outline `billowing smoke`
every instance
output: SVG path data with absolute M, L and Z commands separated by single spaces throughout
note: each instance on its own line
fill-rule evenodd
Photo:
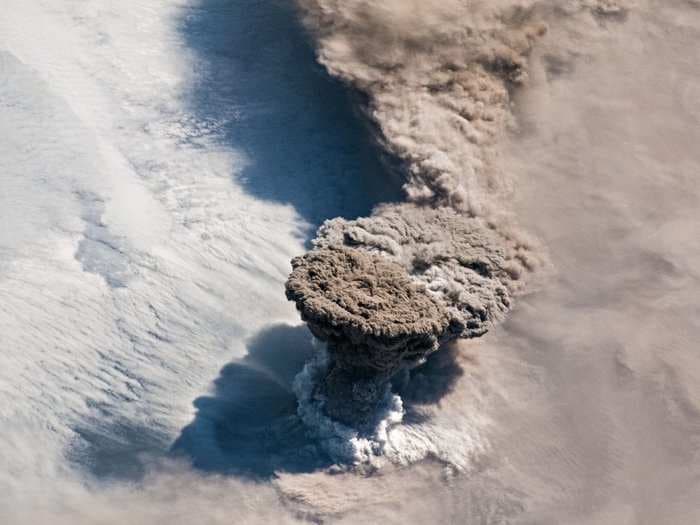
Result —
M 536 37 L 544 32 L 544 26 L 534 23 L 530 2 L 499 2 L 392 0 L 384 2 L 316 0 L 300 0 L 305 21 L 317 40 L 319 61 L 334 75 L 368 96 L 367 113 L 379 129 L 379 138 L 388 151 L 405 163 L 405 189 L 408 200 L 418 203 L 452 207 L 483 216 L 503 178 L 492 167 L 493 148 L 510 120 L 508 88 L 526 80 L 525 57 Z
M 316 41 L 319 60 L 330 73 L 364 95 L 366 114 L 376 127 L 378 140 L 403 169 L 406 203 L 379 206 L 370 217 L 349 221 L 334 218 L 321 227 L 311 252 L 292 261 L 293 271 L 287 283 L 287 297 L 294 302 L 316 337 L 326 342 L 329 360 L 324 377 L 316 383 L 314 399 L 329 417 L 357 428 L 377 428 L 375 415 L 384 403 L 392 377 L 424 362 L 427 356 L 452 339 L 481 336 L 506 315 L 525 275 L 537 266 L 537 249 L 515 228 L 507 210 L 508 183 L 496 165 L 498 140 L 513 123 L 509 92 L 527 79 L 526 57 L 534 41 L 546 31 L 538 22 L 534 2 L 443 0 L 387 0 L 382 2 L 325 0 L 299 0 L 303 20 Z

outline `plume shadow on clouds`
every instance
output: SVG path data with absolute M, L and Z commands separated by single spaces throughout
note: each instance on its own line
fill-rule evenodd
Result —
M 188 95 L 190 107 L 199 121 L 210 122 L 226 145 L 244 153 L 248 163 L 236 177 L 236 183 L 257 198 L 293 205 L 300 215 L 313 226 L 317 226 L 325 219 L 338 216 L 351 218 L 367 215 L 377 203 L 400 200 L 402 183 L 380 160 L 384 156 L 350 99 L 353 94 L 338 81 L 331 78 L 317 62 L 312 47 L 298 21 L 292 2 L 279 0 L 200 0 L 180 22 L 181 33 L 194 57 L 196 81 Z
M 447 344 L 438 351 L 430 355 L 424 364 L 410 371 L 404 381 L 394 380 L 394 391 L 400 395 L 403 402 L 405 413 L 403 424 L 410 425 L 418 425 L 427 421 L 431 417 L 422 409 L 427 405 L 437 405 L 447 395 L 453 391 L 458 380 L 465 374 L 458 358 L 459 346 L 453 342 Z
M 255 336 L 248 345 L 248 356 L 224 366 L 214 384 L 213 394 L 194 400 L 197 413 L 192 423 L 184 429 L 172 448 L 174 455 L 187 457 L 194 467 L 207 472 L 225 474 L 256 480 L 270 479 L 280 472 L 300 473 L 317 471 L 331 466 L 333 462 L 308 432 L 297 414 L 297 399 L 292 389 L 292 383 L 314 351 L 309 330 L 304 326 L 272 325 Z M 417 424 L 430 417 L 420 410 L 421 406 L 436 404 L 452 390 L 463 371 L 457 359 L 458 346 L 450 345 L 429 357 L 425 365 L 412 371 L 406 383 L 398 388 L 405 397 L 406 424 Z
M 414 404 L 436 404 L 446 395 L 452 392 L 459 378 L 463 376 L 464 371 L 458 360 L 459 347 L 454 343 L 448 343 L 445 347 L 429 356 L 425 364 L 415 369 L 410 372 L 410 380 L 397 390 L 408 407 Z
M 193 422 L 184 429 L 172 448 L 173 453 L 189 458 L 195 468 L 208 472 L 228 474 L 253 479 L 269 479 L 277 472 L 308 472 L 330 466 L 330 461 L 311 439 L 296 413 L 297 400 L 292 388 L 294 378 L 312 354 L 311 335 L 305 326 L 272 325 L 255 336 L 248 345 L 248 356 L 224 366 L 214 384 L 213 394 L 197 398 L 194 402 L 197 412 Z
M 136 421 L 111 419 L 107 413 L 101 421 L 90 420 L 74 430 L 80 438 L 71 450 L 69 459 L 97 480 L 141 481 L 153 466 L 166 457 L 184 459 L 196 469 L 207 473 L 224 474 L 252 480 L 270 479 L 278 472 L 309 472 L 329 466 L 331 462 L 310 437 L 296 414 L 297 400 L 291 384 L 312 353 L 311 334 L 305 326 L 279 325 L 270 326 L 256 334 L 247 345 L 247 355 L 224 366 L 213 383 L 211 393 L 193 400 L 196 415 L 171 446 L 166 433 L 154 425 L 145 425 Z
M 273 479 L 278 473 L 302 473 L 322 470 L 334 464 L 320 445 L 311 437 L 297 414 L 297 399 L 292 389 L 292 383 L 314 351 L 311 341 L 312 337 L 307 327 L 279 324 L 267 327 L 252 338 L 247 345 L 248 355 L 224 366 L 213 383 L 212 393 L 195 399 L 196 416 L 169 448 L 166 432 L 154 425 L 143 425 L 135 421 L 117 420 L 89 421 L 75 431 L 80 437 L 80 444 L 71 450 L 70 459 L 97 480 L 143 480 L 152 466 L 165 457 L 184 459 L 199 471 L 257 481 Z M 458 345 L 449 345 L 429 357 L 425 364 L 411 371 L 403 382 L 396 381 L 396 389 L 403 398 L 406 412 L 404 424 L 423 424 L 430 416 L 421 408 L 436 404 L 451 391 L 463 373 L 458 357 Z

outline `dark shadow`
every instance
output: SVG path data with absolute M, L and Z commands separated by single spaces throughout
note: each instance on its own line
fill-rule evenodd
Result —
M 296 413 L 297 401 L 292 389 L 292 381 L 312 354 L 311 335 L 306 327 L 293 327 L 286 325 L 275 325 L 259 333 L 248 345 L 248 356 L 225 366 L 214 383 L 214 393 L 194 400 L 197 411 L 194 421 L 184 429 L 172 448 L 172 453 L 187 457 L 196 468 L 209 472 L 236 475 L 253 479 L 269 479 L 279 472 L 309 472 L 330 466 L 331 462 L 308 435 Z
M 404 403 L 405 414 L 404 419 L 405 424 L 418 424 L 423 422 L 428 418 L 421 410 L 421 406 L 436 404 L 445 396 L 451 392 L 464 373 L 462 366 L 458 362 L 459 347 L 452 342 L 430 356 L 429 356 L 425 364 L 410 371 L 409 376 L 402 384 L 395 385 L 395 390 L 401 397 Z
M 300 24 L 291 0 L 201 0 L 181 22 L 181 33 L 195 56 L 196 69 L 187 102 L 197 121 L 208 123 L 213 136 L 224 145 L 244 154 L 246 166 L 234 179 L 252 195 L 261 199 L 290 204 L 314 227 L 324 220 L 338 216 L 350 218 L 367 215 L 376 204 L 400 199 L 400 182 L 380 160 L 382 154 L 372 139 L 365 120 L 354 110 L 353 96 L 345 86 L 331 78 L 316 61 L 314 53 Z
M 280 472 L 310 472 L 332 466 L 332 461 L 311 437 L 297 415 L 297 399 L 292 389 L 293 380 L 310 358 L 314 350 L 311 343 L 312 335 L 305 326 L 274 325 L 262 331 L 249 343 L 247 356 L 225 366 L 214 383 L 213 394 L 195 399 L 197 412 L 194 421 L 184 429 L 172 448 L 172 453 L 187 458 L 195 468 L 211 473 L 234 475 L 256 480 L 270 479 Z M 406 408 L 405 424 L 417 424 L 428 418 L 421 411 L 422 406 L 438 403 L 441 398 L 451 391 L 464 372 L 457 361 L 457 345 L 450 345 L 431 356 L 424 365 L 412 371 L 405 385 L 399 388 Z
M 273 325 L 262 331 L 248 342 L 246 356 L 223 367 L 210 395 L 199 397 L 193 402 L 197 411 L 194 419 L 182 432 L 170 449 L 172 456 L 186 458 L 195 468 L 211 473 L 233 475 L 255 480 L 271 479 L 279 472 L 311 472 L 329 467 L 333 463 L 312 438 L 297 415 L 297 399 L 292 390 L 293 380 L 313 354 L 312 337 L 306 326 Z M 106 415 L 75 429 L 80 438 L 69 454 L 70 459 L 99 480 L 140 480 L 153 464 L 162 459 L 168 447 L 168 432 L 130 422 L 111 421 Z M 463 372 L 457 358 L 458 345 L 449 345 L 428 358 L 425 364 L 411 371 L 402 384 L 395 383 L 397 392 L 403 397 L 405 411 L 404 424 L 419 424 L 430 418 L 423 409 L 438 402 L 453 389 Z

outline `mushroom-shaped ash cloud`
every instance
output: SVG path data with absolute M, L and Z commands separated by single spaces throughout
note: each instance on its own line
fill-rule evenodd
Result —
M 403 367 L 418 363 L 438 348 L 450 326 L 450 316 L 444 306 L 409 276 L 404 267 L 381 255 L 342 246 L 318 248 L 292 261 L 293 271 L 287 283 L 287 297 L 294 302 L 316 337 L 326 342 L 330 360 L 327 376 L 317 388 L 325 400 L 324 406 L 327 414 L 338 421 L 357 427 L 369 425 L 376 407 L 384 397 L 388 381 Z
M 397 205 L 384 205 L 376 209 L 372 216 L 351 221 L 335 219 L 326 222 L 319 231 L 314 243 L 317 248 L 344 246 L 383 256 L 400 265 L 415 283 L 424 285 L 425 290 L 446 309 L 450 318 L 449 333 L 441 335 L 441 340 L 482 336 L 496 322 L 501 320 L 511 307 L 513 294 L 521 288 L 521 277 L 538 265 L 538 255 L 532 241 L 518 231 L 510 232 L 505 226 L 497 227 L 484 219 L 463 214 L 449 207 L 432 208 L 406 203 Z
M 532 264 L 527 244 L 505 234 L 489 225 L 485 220 L 464 215 L 450 208 L 431 208 L 405 204 L 381 206 L 371 217 L 350 221 L 339 219 L 328 221 L 320 230 L 312 251 L 292 261 L 293 270 L 287 284 L 287 298 L 293 301 L 315 336 L 326 343 L 330 360 L 325 377 L 316 388 L 326 414 L 336 420 L 357 428 L 370 425 L 377 406 L 385 398 L 389 381 L 400 372 L 419 364 L 442 344 L 456 338 L 479 337 L 505 316 L 511 305 L 511 295 L 518 289 L 520 276 Z

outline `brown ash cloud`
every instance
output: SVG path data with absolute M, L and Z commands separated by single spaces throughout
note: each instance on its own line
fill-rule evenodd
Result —
M 332 219 L 321 226 L 312 251 L 294 261 L 286 292 L 316 336 L 326 343 L 330 359 L 326 377 L 317 388 L 326 414 L 350 426 L 365 426 L 385 395 L 388 381 L 402 370 L 420 364 L 441 345 L 454 339 L 481 336 L 507 314 L 528 273 L 536 268 L 539 255 L 536 246 L 515 226 L 507 205 L 512 190 L 507 177 L 498 167 L 498 140 L 515 124 L 511 110 L 511 92 L 527 80 L 527 54 L 546 28 L 538 20 L 535 2 L 445 0 L 438 2 L 411 0 L 362 1 L 298 0 L 302 19 L 316 43 L 318 59 L 331 74 L 366 96 L 364 112 L 377 129 L 377 139 L 404 170 L 406 203 L 379 206 L 371 216 L 354 220 Z

